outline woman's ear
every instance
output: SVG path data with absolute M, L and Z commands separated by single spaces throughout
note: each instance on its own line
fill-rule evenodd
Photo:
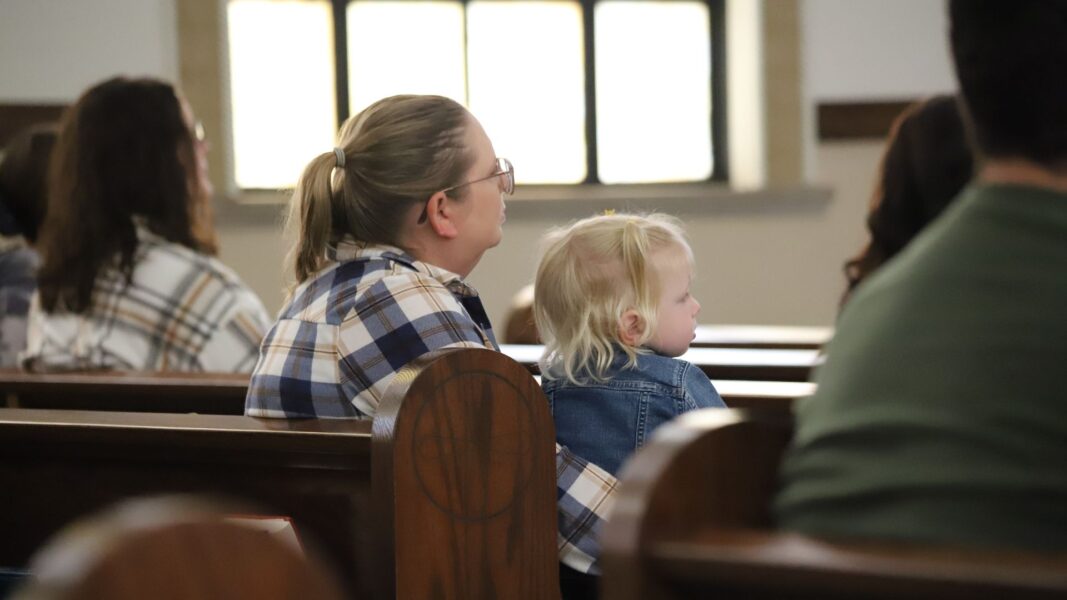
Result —
M 428 222 L 431 227 L 437 235 L 446 239 L 454 239 L 458 234 L 458 225 L 455 220 L 450 200 L 444 191 L 440 191 L 433 194 L 428 201 L 426 207 Z
M 625 344 L 632 347 L 638 346 L 638 341 L 644 332 L 644 325 L 643 320 L 636 310 L 629 309 L 622 314 L 619 320 L 619 338 Z

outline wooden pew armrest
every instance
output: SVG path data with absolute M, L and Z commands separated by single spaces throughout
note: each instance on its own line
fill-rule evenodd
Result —
M 1029 597 L 1063 597 L 1067 592 L 1067 557 L 1042 555 L 1028 552 L 947 548 L 898 543 L 825 541 L 793 533 L 736 529 L 702 529 L 684 537 L 653 542 L 646 555 L 652 569 L 669 579 L 711 589 L 737 586 L 781 592 L 802 588 L 823 596 L 842 594 L 870 597 L 903 597 L 974 598 L 998 590 L 1017 598 L 1022 592 Z

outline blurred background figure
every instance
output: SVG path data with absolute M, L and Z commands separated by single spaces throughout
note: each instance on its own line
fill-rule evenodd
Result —
M 842 305 L 847 301 L 856 287 L 878 268 L 898 253 L 929 223 L 939 216 L 970 180 L 973 172 L 972 152 L 964 127 L 956 97 L 941 95 L 913 105 L 896 119 L 889 136 L 878 181 L 871 202 L 867 222 L 870 241 L 860 253 L 845 264 L 844 269 L 848 284 Z
M 228 268 L 213 257 L 216 251 L 203 131 L 185 100 L 170 84 L 158 80 L 115 78 L 99 83 L 84 93 L 64 115 L 52 162 L 49 183 L 49 210 L 40 232 L 38 247 L 42 260 L 38 275 L 38 295 L 31 305 L 24 366 L 34 370 L 116 369 L 134 371 L 252 371 L 269 318 L 259 298 Z
M 533 309 L 534 295 L 534 287 L 532 283 L 522 287 L 513 297 L 507 313 L 503 342 L 507 344 L 540 344 L 542 341 L 535 322 Z
M 0 163 L 0 367 L 15 366 L 18 353 L 25 349 L 26 341 L 27 316 L 31 297 L 36 287 L 35 278 L 40 259 L 33 247 L 36 243 L 38 230 L 46 212 L 46 183 L 50 157 L 56 141 L 56 128 L 52 125 L 41 125 L 25 130 L 14 138 L 4 150 Z
M 340 600 L 341 596 L 335 577 L 298 547 L 268 533 L 228 520 L 222 507 L 189 497 L 158 497 L 128 501 L 110 510 L 67 527 L 37 553 L 30 565 L 30 578 L 12 597 L 17 600 L 129 600 L 150 598 L 158 600 L 292 600 L 303 599 Z

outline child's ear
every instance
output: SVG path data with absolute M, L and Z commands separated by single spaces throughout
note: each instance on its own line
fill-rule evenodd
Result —
M 622 314 L 619 320 L 619 338 L 625 344 L 632 347 L 636 347 L 644 329 L 643 320 L 636 310 L 629 309 Z
M 439 191 L 431 196 L 426 205 L 427 213 L 429 224 L 437 235 L 444 238 L 449 239 L 455 238 L 458 234 L 458 225 L 455 220 L 454 207 L 454 202 L 450 200 L 443 191 Z

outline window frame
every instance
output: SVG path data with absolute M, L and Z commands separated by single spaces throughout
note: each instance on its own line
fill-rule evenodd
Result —
M 726 107 L 726 43 L 725 0 L 700 0 L 708 7 L 710 26 L 710 58 L 711 130 L 709 134 L 713 159 L 711 175 L 700 183 L 728 183 L 729 169 Z M 531 185 L 566 186 L 588 186 L 603 185 L 598 176 L 596 100 L 595 7 L 598 0 L 577 0 L 582 8 L 585 86 L 585 105 L 586 179 L 579 184 L 522 184 L 524 188 Z M 338 125 L 342 123 L 350 116 L 347 35 L 347 8 L 349 3 L 357 0 L 330 0 L 333 23 L 335 80 L 335 107 Z M 463 7 L 465 22 L 469 0 L 458 0 Z M 466 39 L 464 35 L 464 56 L 467 56 Z M 676 182 L 690 185 L 698 181 Z M 499 2 L 507 0 L 480 0 L 479 1 Z M 661 185 L 675 185 L 672 181 Z

